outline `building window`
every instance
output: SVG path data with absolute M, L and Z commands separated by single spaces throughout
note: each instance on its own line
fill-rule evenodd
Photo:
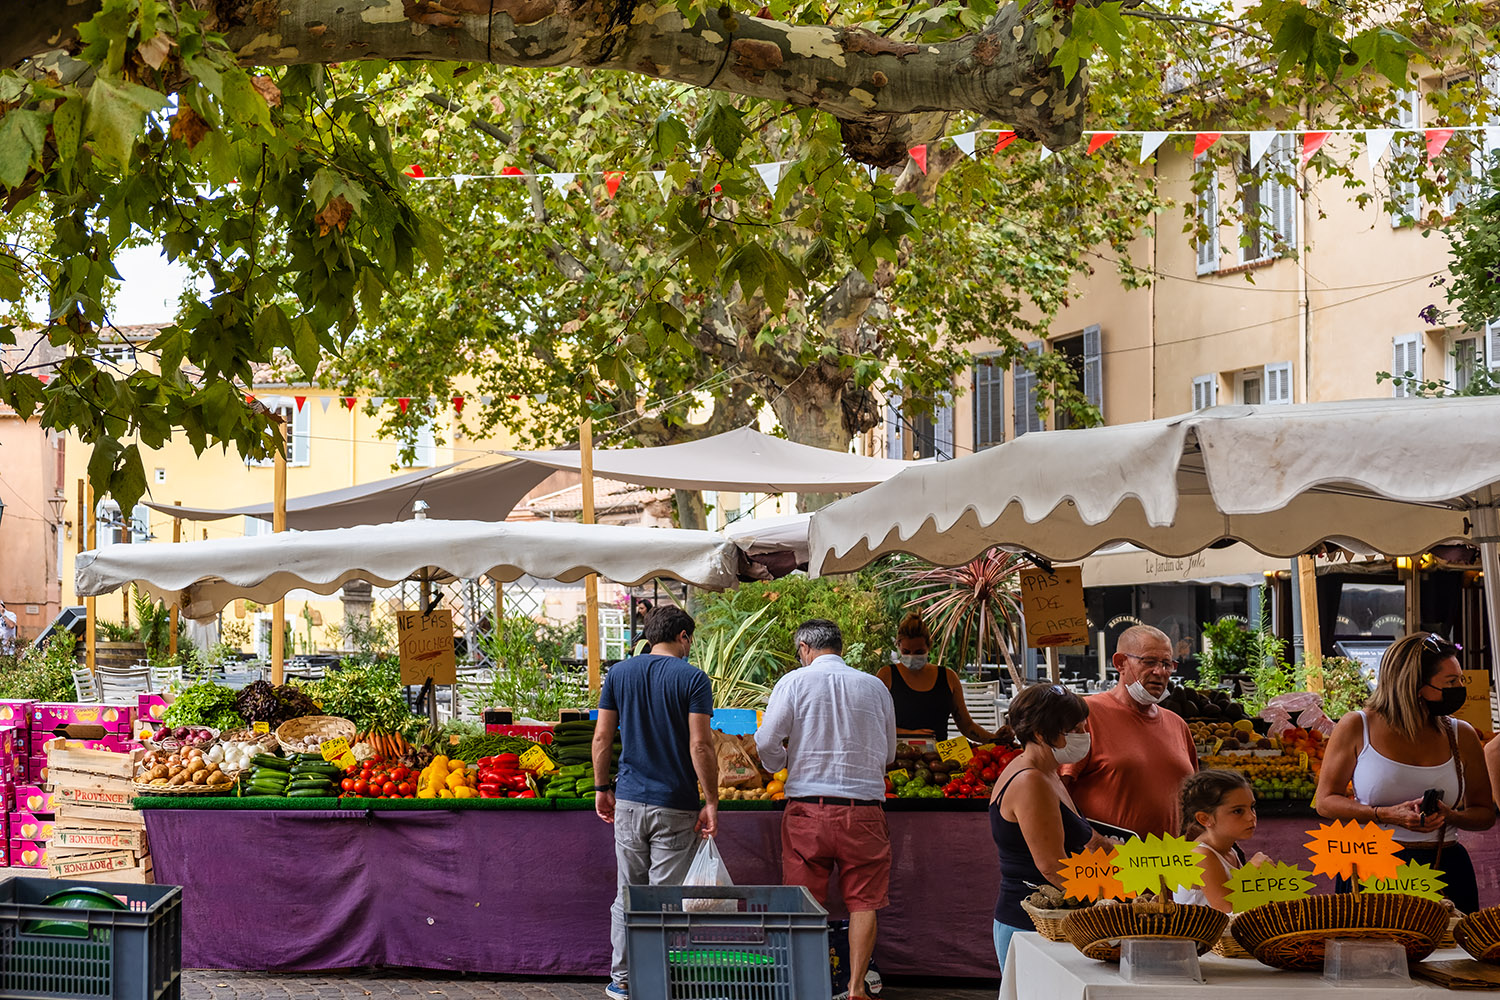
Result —
M 1219 239 L 1218 234 L 1218 183 L 1217 172 L 1212 161 L 1205 154 L 1197 159 L 1197 172 L 1207 174 L 1204 190 L 1197 196 L 1197 222 L 1204 234 L 1197 243 L 1197 273 L 1201 275 L 1215 272 L 1218 268 Z
M 1241 173 L 1243 225 L 1242 234 L 1242 263 L 1251 263 L 1276 258 L 1295 245 L 1298 193 L 1295 183 L 1282 180 L 1294 171 L 1295 163 L 1291 134 L 1280 134 L 1275 137 L 1258 165 L 1250 167 L 1248 155 L 1243 159 Z
M 1393 395 L 1398 399 L 1417 395 L 1409 383 L 1423 380 L 1422 367 L 1423 356 L 1421 334 L 1409 334 L 1393 338 L 1393 356 L 1391 372 L 1393 379 Z
M 292 397 L 258 397 L 259 402 L 284 421 L 287 434 L 286 450 L 288 466 L 306 466 L 310 464 L 310 407 L 306 402 L 299 408 Z M 247 460 L 247 465 L 255 467 L 271 467 L 275 460 L 269 457 L 261 461 Z
M 1004 442 L 1005 392 L 1005 371 L 997 362 L 1004 356 L 999 353 L 980 355 L 979 362 L 973 369 L 973 422 L 974 438 L 973 447 L 976 452 Z

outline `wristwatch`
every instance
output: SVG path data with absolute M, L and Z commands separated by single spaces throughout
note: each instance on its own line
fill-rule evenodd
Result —
M 600 785 L 597 784 L 593 786 L 593 791 L 597 793 L 599 792 L 614 791 L 615 785 L 612 781 L 611 783 Z

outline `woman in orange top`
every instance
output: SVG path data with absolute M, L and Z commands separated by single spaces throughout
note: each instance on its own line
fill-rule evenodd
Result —
M 898 628 L 899 664 L 880 669 L 877 676 L 890 689 L 895 709 L 898 736 L 930 736 L 938 740 L 948 739 L 950 715 L 956 722 L 959 733 L 980 745 L 994 741 L 997 734 L 986 731 L 975 723 L 966 707 L 959 678 L 955 671 L 930 662 L 928 657 L 933 644 L 931 636 L 921 616 L 913 611 L 904 618 Z

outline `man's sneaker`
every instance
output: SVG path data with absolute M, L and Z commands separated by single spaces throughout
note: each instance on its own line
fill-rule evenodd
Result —
M 618 984 L 611 982 L 605 989 L 605 995 L 612 1000 L 628 1000 L 629 996 L 627 986 L 623 984 Z

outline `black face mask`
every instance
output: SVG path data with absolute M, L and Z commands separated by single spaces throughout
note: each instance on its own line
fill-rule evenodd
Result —
M 1435 717 L 1453 715 L 1463 707 L 1467 699 L 1467 689 L 1462 687 L 1439 688 L 1440 699 L 1436 701 L 1424 700 L 1424 704 L 1428 712 Z

